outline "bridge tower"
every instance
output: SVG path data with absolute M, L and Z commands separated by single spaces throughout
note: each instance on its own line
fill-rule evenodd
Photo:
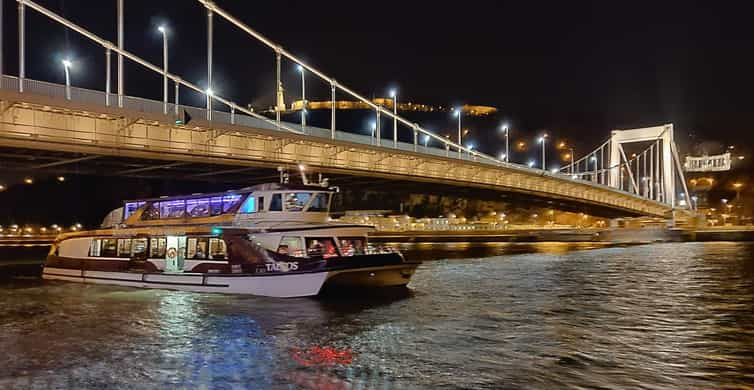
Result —
M 611 134 L 609 161 L 610 172 L 609 176 L 610 180 L 609 185 L 616 188 L 620 186 L 622 161 L 629 161 L 623 148 L 623 144 L 654 141 L 655 145 L 650 156 L 654 160 L 649 177 L 633 177 L 631 169 L 628 169 L 628 174 L 635 192 L 640 192 L 641 181 L 649 181 L 649 192 L 653 194 L 655 199 L 676 207 L 676 175 L 683 176 L 677 156 L 677 149 L 674 142 L 672 123 L 660 126 L 621 130 L 613 130 Z

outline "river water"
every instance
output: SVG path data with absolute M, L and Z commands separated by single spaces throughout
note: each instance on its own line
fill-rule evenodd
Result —
M 694 388 L 754 388 L 754 243 L 680 243 L 625 247 L 594 248 L 591 244 L 406 245 L 402 248 L 408 256 L 425 260 L 408 289 L 378 296 L 332 296 L 314 299 L 282 299 L 135 289 L 41 281 L 35 276 L 11 276 L 10 267 L 0 267 L 0 360 L 0 388 L 209 388 L 396 389 L 615 388 L 689 389 Z

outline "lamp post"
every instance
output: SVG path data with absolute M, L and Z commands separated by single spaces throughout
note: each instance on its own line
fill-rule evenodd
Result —
M 300 65 L 298 65 L 297 68 L 301 75 L 302 100 L 301 117 L 301 122 L 302 132 L 305 133 L 306 121 L 306 111 L 307 103 L 306 105 L 305 84 L 305 69 Z
M 541 138 L 540 136 L 539 141 L 542 145 L 542 169 L 545 170 L 546 168 L 546 150 L 545 148 L 548 135 L 545 133 Z
M 390 95 L 393 101 L 393 115 L 394 113 L 393 122 L 393 134 L 394 148 L 398 147 L 397 141 L 398 143 L 397 134 L 397 109 L 398 105 L 397 96 L 397 92 L 394 88 L 390 91 Z
M 163 39 L 163 96 L 164 114 L 167 114 L 168 110 L 168 54 L 167 35 L 167 31 L 166 26 L 162 25 L 157 28 L 162 35 Z
M 737 182 L 733 184 L 733 186 L 736 191 L 736 197 L 735 201 L 737 205 L 740 203 L 740 193 L 743 186 L 743 183 Z
M 371 143 L 373 146 L 375 142 L 374 141 L 375 134 L 377 127 L 377 123 L 376 121 L 372 121 L 371 124 L 371 134 L 370 141 L 371 139 Z
M 736 191 L 735 205 L 739 212 L 738 216 L 739 220 L 739 225 L 740 223 L 741 215 L 740 210 L 741 212 L 741 205 L 740 194 L 741 190 L 743 187 L 743 183 L 737 182 L 733 184 L 733 186 Z
M 506 163 L 509 162 L 509 158 L 510 154 L 509 149 L 509 128 L 508 124 L 503 124 L 501 128 L 501 129 L 504 133 L 505 139 L 505 153 L 503 158 Z
M 425 153 L 428 147 L 428 144 L 430 140 L 430 139 L 429 135 L 424 135 L 423 139 L 425 151 Z
M 592 176 L 592 181 L 596 181 L 597 171 L 597 160 L 596 156 L 592 155 L 590 158 L 590 162 L 591 160 L 594 164 L 594 172 Z
M 462 108 L 458 107 L 454 109 L 454 114 L 458 119 L 458 139 L 457 137 L 459 147 L 458 148 L 458 156 L 459 160 L 462 157 L 461 152 L 462 139 L 461 128 L 461 109 Z
M 65 77 L 66 88 L 65 91 L 66 95 L 66 99 L 69 100 L 71 99 L 71 93 L 70 80 L 69 69 L 72 65 L 71 61 L 67 59 L 61 60 L 64 67 Z

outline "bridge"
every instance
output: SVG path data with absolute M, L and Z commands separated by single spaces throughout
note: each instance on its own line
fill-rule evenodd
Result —
M 349 178 L 359 177 L 383 183 L 396 182 L 418 183 L 512 194 L 566 208 L 588 209 L 595 215 L 668 217 L 675 208 L 684 205 L 676 201 L 675 183 L 684 181 L 672 158 L 677 155 L 672 137 L 672 125 L 624 131 L 614 131 L 606 143 L 556 172 L 516 164 L 490 156 L 438 135 L 401 116 L 384 106 L 378 105 L 289 53 L 210 1 L 198 0 L 207 12 L 207 86 L 202 88 L 168 71 L 167 55 L 161 68 L 123 49 L 123 0 L 118 0 L 118 45 L 114 44 L 30 0 L 17 0 L 19 23 L 19 72 L 18 76 L 4 75 L 0 81 L 0 155 L 13 170 L 65 172 L 67 167 L 76 166 L 76 172 L 117 176 L 149 177 L 151 173 L 164 172 L 195 180 L 242 175 L 253 181 L 275 180 L 278 168 L 326 173 L 333 183 L 347 185 Z M 213 21 L 217 15 L 270 48 L 276 59 L 277 88 L 276 117 L 271 119 L 224 98 L 212 90 L 212 61 Z M 25 15 L 27 7 L 99 44 L 108 60 L 102 92 L 25 78 Z M 280 114 L 284 109 L 280 76 L 283 58 L 297 66 L 302 76 L 303 107 L 307 102 L 303 88 L 306 74 L 330 83 L 332 94 L 330 129 L 306 125 L 306 109 L 301 110 L 301 123 L 282 122 Z M 163 76 L 163 101 L 158 101 L 129 96 L 124 93 L 122 65 L 124 58 Z M 375 114 L 375 128 L 371 137 L 336 128 L 336 93 L 344 94 L 370 107 Z M 207 107 L 192 107 L 180 103 L 180 91 L 195 91 L 206 97 Z M 651 142 L 651 147 L 631 158 L 627 158 L 621 146 L 628 142 Z M 113 52 L 118 55 L 117 92 L 111 92 L 110 58 Z M 382 116 L 392 120 L 392 140 L 382 136 Z M 174 83 L 174 101 L 168 101 L 168 79 Z M 399 140 L 399 131 L 413 136 L 413 143 Z M 195 118 L 189 123 L 183 122 L 184 112 Z M 463 112 L 458 110 L 459 139 Z M 693 208 L 690 199 L 684 207 Z

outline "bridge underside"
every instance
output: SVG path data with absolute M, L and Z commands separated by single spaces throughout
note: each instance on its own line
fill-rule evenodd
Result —
M 20 179 L 27 176 L 37 179 L 48 177 L 52 179 L 57 176 L 89 176 L 100 177 L 104 180 L 115 180 L 119 177 L 144 180 L 210 183 L 230 189 L 280 180 L 277 167 L 228 165 L 183 161 L 134 158 L 129 157 L 31 149 L 0 147 L 0 177 Z M 330 184 L 341 188 L 404 194 L 449 195 L 484 200 L 497 200 L 519 205 L 554 208 L 562 211 L 581 212 L 600 217 L 610 218 L 640 215 L 597 205 L 588 205 L 581 202 L 555 199 L 514 191 L 499 190 L 394 177 L 377 177 L 368 173 L 330 173 L 325 174 Z M 288 167 L 292 182 L 299 180 L 297 167 Z

